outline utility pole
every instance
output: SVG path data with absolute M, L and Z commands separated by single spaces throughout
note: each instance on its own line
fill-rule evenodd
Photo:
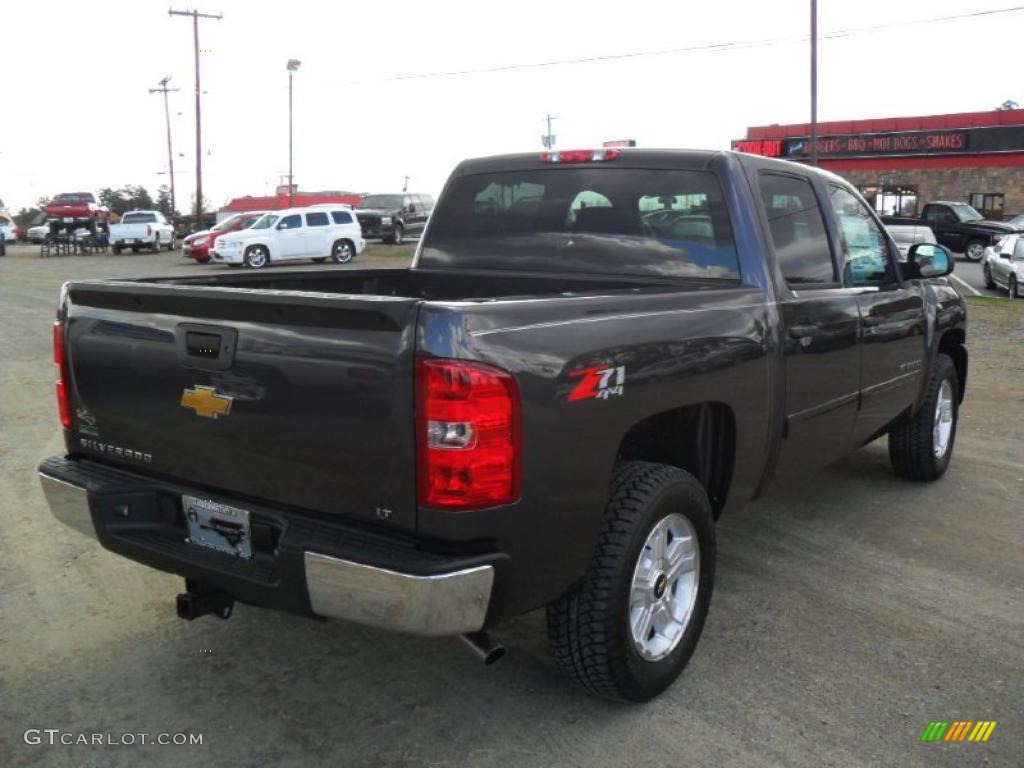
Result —
M 402 192 L 406 193 L 408 189 L 408 183 L 411 177 L 407 175 L 406 175 L 402 178 L 404 178 Z
M 811 0 L 811 29 L 810 33 L 811 53 L 811 68 L 810 72 L 811 86 L 811 165 L 818 166 L 818 146 L 817 99 L 817 0 Z
M 543 146 L 548 149 L 552 150 L 556 141 L 556 137 L 552 133 L 552 121 L 558 119 L 558 117 L 550 113 L 546 113 L 546 118 L 547 130 L 546 134 L 541 137 Z
M 191 16 L 193 21 L 194 54 L 195 70 L 195 104 L 196 126 L 196 199 L 195 203 L 196 225 L 200 227 L 203 206 L 202 191 L 202 157 L 201 134 L 201 97 L 198 22 L 199 18 L 222 19 L 222 14 L 208 14 L 193 10 L 181 11 L 170 9 L 168 15 Z
M 170 181 L 170 197 L 172 216 L 173 219 L 177 214 L 176 206 L 173 158 L 170 123 L 169 116 L 168 93 L 181 91 L 177 88 L 171 89 L 167 87 L 171 76 L 168 76 L 159 81 L 160 88 L 149 88 L 149 94 L 162 93 L 164 98 L 166 128 L 169 171 Z

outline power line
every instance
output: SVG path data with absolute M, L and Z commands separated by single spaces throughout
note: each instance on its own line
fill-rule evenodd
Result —
M 375 80 L 351 81 L 342 84 L 351 85 L 429 79 L 514 71 L 560 66 L 574 65 L 696 52 L 714 52 L 746 49 L 804 42 L 809 41 L 809 35 L 699 44 L 665 49 L 639 51 L 536 62 L 528 62 L 494 66 L 427 73 L 413 73 Z M 838 30 L 818 35 L 818 40 L 843 38 L 871 32 L 1019 12 L 1024 10 L 1024 5 L 1005 8 L 990 9 L 941 17 L 924 18 L 900 22 L 895 22 Z

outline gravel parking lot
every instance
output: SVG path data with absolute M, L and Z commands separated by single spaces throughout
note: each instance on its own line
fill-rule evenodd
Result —
M 920 486 L 894 479 L 883 440 L 792 488 L 780 488 L 721 522 L 718 584 L 702 642 L 682 679 L 661 698 L 643 707 L 616 706 L 588 697 L 559 676 L 547 654 L 542 613 L 531 614 L 494 633 L 511 650 L 504 662 L 486 669 L 455 639 L 425 640 L 339 623 L 325 624 L 238 605 L 232 620 L 180 621 L 173 610 L 180 581 L 114 556 L 51 519 L 33 471 L 39 459 L 62 451 L 53 392 L 50 327 L 61 281 L 93 277 L 193 274 L 220 267 L 194 266 L 174 254 L 37 258 L 35 248 L 14 247 L 0 263 L 0 586 L 0 764 L 23 766 L 553 766 L 1021 766 L 1024 753 L 1024 378 L 1024 303 L 990 297 L 972 302 L 969 335 L 971 373 L 953 465 L 941 483 Z M 26 745 L 26 729 L 56 729 L 69 734 L 202 734 L 202 745 Z M 921 743 L 921 734 L 931 720 L 997 720 L 988 743 Z M 368 253 L 342 269 L 406 263 L 404 258 Z

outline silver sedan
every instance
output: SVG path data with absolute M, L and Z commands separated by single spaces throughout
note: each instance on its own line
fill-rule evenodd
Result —
M 1024 235 L 1015 234 L 1005 236 L 994 245 L 986 249 L 983 261 L 983 268 L 985 284 L 988 289 L 1002 288 L 1008 291 L 1010 298 L 1018 298 L 1023 296 L 1021 287 L 1024 283 Z

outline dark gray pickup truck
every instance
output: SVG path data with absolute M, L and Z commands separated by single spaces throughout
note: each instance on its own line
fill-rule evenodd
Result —
M 64 286 L 54 330 L 57 391 L 67 453 L 43 461 L 38 470 L 53 513 L 119 555 L 186 577 L 178 614 L 229 616 L 235 602 L 431 635 L 462 635 L 488 660 L 502 650 L 485 631 L 516 615 L 544 606 L 557 663 L 594 693 L 635 702 L 650 699 L 673 682 L 692 655 L 708 612 L 716 563 L 715 519 L 761 493 L 774 475 L 805 474 L 885 435 L 896 474 L 915 481 L 940 478 L 950 462 L 967 375 L 965 304 L 946 278 L 953 260 L 942 245 L 917 244 L 904 263 L 875 215 L 843 179 L 804 166 L 727 152 L 588 150 L 485 158 L 463 162 L 450 177 L 410 269 L 285 271 L 130 281 L 82 281 Z

